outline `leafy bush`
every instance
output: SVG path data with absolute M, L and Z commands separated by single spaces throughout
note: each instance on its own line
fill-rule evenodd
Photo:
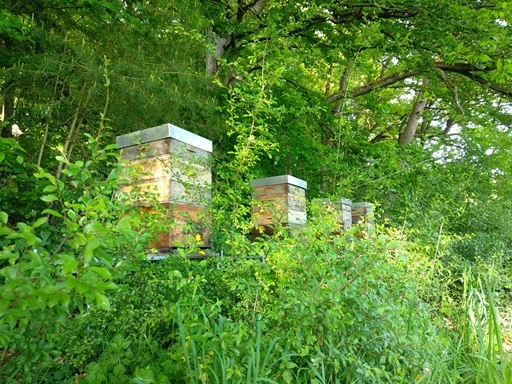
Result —
M 342 234 L 336 214 L 312 204 L 308 225 L 295 229 L 276 227 L 275 235 L 251 242 L 246 235 L 247 222 L 234 229 L 227 228 L 218 238 L 229 252 L 228 256 L 213 255 L 201 261 L 191 257 L 199 252 L 200 240 L 193 238 L 162 261 L 148 261 L 144 254 L 146 245 L 163 224 L 159 215 L 143 217 L 132 205 L 137 196 L 119 196 L 118 189 L 126 170 L 111 146 L 100 150 L 94 140 L 89 136 L 90 160 L 71 163 L 61 157 L 64 167 L 61 180 L 41 168 L 33 169 L 33 192 L 46 205 L 12 225 L 6 212 L 0 213 L 0 354 L 1 379 L 6 381 L 25 382 L 151 383 L 293 383 L 351 383 L 478 382 L 494 375 L 496 384 L 510 380 L 510 360 L 500 345 L 499 322 L 490 289 L 470 289 L 461 281 L 449 245 L 453 238 L 440 236 L 436 245 L 406 242 L 403 232 L 387 226 L 370 232 L 362 225 Z M 501 264 L 491 271 L 484 262 L 479 274 L 500 276 Z
M 111 307 L 106 291 L 118 289 L 112 278 L 112 273 L 123 268 L 124 260 L 141 254 L 150 233 L 139 233 L 142 224 L 138 213 L 117 197 L 118 176 L 123 166 L 119 161 L 113 146 L 98 150 L 95 140 L 88 136 L 91 160 L 72 163 L 63 158 L 58 159 L 66 164 L 66 168 L 61 172 L 66 176 L 61 180 L 41 168 L 32 168 L 34 175 L 30 180 L 34 181 L 32 192 L 47 206 L 26 216 L 27 222 L 19 221 L 14 225 L 10 225 L 8 213 L 0 212 L 1 223 L 0 228 L 0 326 L 1 330 L 0 345 L 2 352 L 0 363 L 4 377 L 28 382 L 35 378 L 43 380 L 45 370 L 56 362 L 62 363 L 67 358 L 61 354 L 63 343 L 59 336 L 66 324 L 75 320 L 91 310 L 105 310 Z M 51 373 L 54 380 L 63 376 L 64 372 L 59 370 Z M 31 168 L 26 165 L 27 173 Z

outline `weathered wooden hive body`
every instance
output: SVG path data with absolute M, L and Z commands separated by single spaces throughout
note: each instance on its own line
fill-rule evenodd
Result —
M 211 201 L 211 165 L 212 141 L 170 124 L 166 124 L 116 137 L 117 148 L 122 150 L 122 158 L 129 161 L 130 168 L 137 171 L 137 177 L 132 179 L 131 183 L 121 188 L 121 192 L 129 193 L 135 188 L 140 192 L 148 194 L 139 199 L 137 204 L 146 212 L 150 214 L 156 214 L 163 209 L 165 213 L 166 230 L 155 239 L 150 246 L 161 250 L 169 249 L 175 246 L 175 241 L 185 243 L 187 237 L 201 235 L 204 247 L 210 246 L 210 235 L 208 222 L 209 208 Z
M 372 203 L 366 202 L 358 202 L 356 203 L 352 203 L 352 224 L 356 225 L 363 221 L 366 223 L 368 231 L 369 230 L 373 229 L 374 225 L 374 208 Z
M 339 198 L 339 199 L 332 201 L 328 199 L 324 199 L 322 203 L 326 204 L 337 211 L 340 215 L 338 217 L 342 225 L 343 232 L 352 228 L 352 203 L 350 199 L 343 198 Z
M 278 223 L 287 226 L 301 226 L 305 224 L 307 220 L 306 205 L 306 195 L 307 184 L 305 181 L 289 175 L 278 176 L 254 180 L 250 183 L 253 189 L 253 197 L 254 203 L 252 209 L 253 220 L 256 227 L 263 227 L 266 233 L 271 233 L 274 225 Z

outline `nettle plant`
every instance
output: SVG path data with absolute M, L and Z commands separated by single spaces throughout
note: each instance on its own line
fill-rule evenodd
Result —
M 39 199 L 48 205 L 43 211 L 33 213 L 33 221 L 10 224 L 7 212 L 0 213 L 0 366 L 9 379 L 22 378 L 28 382 L 35 374 L 34 365 L 43 366 L 48 362 L 59 358 L 59 352 L 51 342 L 52 334 L 58 334 L 60 326 L 64 321 L 89 311 L 93 308 L 110 309 L 110 304 L 107 292 L 117 288 L 112 279 L 112 272 L 122 269 L 126 260 L 141 255 L 151 233 L 147 230 L 141 231 L 143 224 L 138 210 L 131 208 L 129 201 L 118 197 L 119 176 L 125 166 L 120 162 L 114 145 L 99 150 L 96 140 L 87 134 L 90 158 L 85 161 L 70 162 L 62 156 L 57 159 L 64 164 L 60 179 L 41 168 L 34 167 L 34 193 L 39 193 Z

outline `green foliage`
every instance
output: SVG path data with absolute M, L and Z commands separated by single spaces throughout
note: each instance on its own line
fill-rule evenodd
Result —
M 484 273 L 480 275 L 475 271 L 468 269 L 464 272 L 463 281 L 464 288 L 454 325 L 456 333 L 449 335 L 454 339 L 449 348 L 436 356 L 431 375 L 422 382 L 435 383 L 460 383 L 464 382 L 485 383 L 508 383 L 512 378 L 512 363 L 510 359 L 510 352 L 505 351 L 502 332 L 502 324 L 495 299 L 495 289 L 488 280 L 491 276 Z
M 44 209 L 45 205 L 39 198 L 40 192 L 37 180 L 33 175 L 34 169 L 34 165 L 29 161 L 27 161 L 28 153 L 13 139 L 8 139 L 0 138 L 0 179 L 2 180 L 0 186 L 0 211 L 4 212 L 8 215 L 10 224 L 26 220 L 34 220 L 36 214 Z
M 422 371 L 424 362 L 429 356 L 425 345 L 440 347 L 435 337 L 436 327 L 432 325 L 428 306 L 413 294 L 416 279 L 407 271 L 407 261 L 401 253 L 400 246 L 383 235 L 363 239 L 333 233 L 337 223 L 331 218 L 319 216 L 298 235 L 290 237 L 285 232 L 278 238 L 254 244 L 253 252 L 265 252 L 266 262 L 233 257 L 215 258 L 197 262 L 178 252 L 165 260 L 154 262 L 131 259 L 122 270 L 113 273 L 113 279 L 119 288 L 109 294 L 111 310 L 105 313 L 95 307 L 62 325 L 61 333 L 74 340 L 84 334 L 83 342 L 63 345 L 62 350 L 69 359 L 63 364 L 71 372 L 84 372 L 86 382 L 124 382 L 132 376 L 137 383 L 152 379 L 156 382 L 212 382 L 225 383 L 265 381 L 283 383 L 310 381 L 349 382 L 363 378 L 367 382 L 405 381 Z
M 242 231 L 230 230 L 231 235 L 224 244 L 231 251 L 228 257 L 210 257 L 200 262 L 193 257 L 200 252 L 200 239 L 192 237 L 164 260 L 150 261 L 139 257 L 152 234 L 151 223 L 142 221 L 137 209 L 131 210 L 126 204 L 134 201 L 118 195 L 119 177 L 126 173 L 113 148 L 99 149 L 94 138 L 87 136 L 91 153 L 88 161 L 69 162 L 65 157 L 61 181 L 40 167 L 34 172 L 40 199 L 48 205 L 32 221 L 9 226 L 8 215 L 2 212 L 2 289 L 2 379 L 100 383 L 151 382 L 201 383 L 205 382 L 226 383 L 264 382 L 277 383 L 308 382 L 318 383 L 351 382 L 458 382 L 494 376 L 508 381 L 509 362 L 500 342 L 502 337 L 496 308 L 488 295 L 490 310 L 482 316 L 478 292 L 459 285 L 444 265 L 451 238 L 439 230 L 435 249 L 428 249 L 428 242 L 414 243 L 405 240 L 406 232 L 383 226 L 367 234 L 364 225 L 342 234 L 337 214 L 313 203 L 308 224 L 298 229 L 276 228 L 276 235 L 250 243 Z M 441 314 L 455 323 L 454 332 L 445 326 Z M 132 198 L 152 198 L 131 190 Z M 497 351 L 500 360 L 491 360 L 487 354 Z M 470 328 L 465 325 L 466 318 L 472 321 Z
M 317 383 L 510 382 L 510 358 L 502 347 L 497 310 L 504 310 L 512 283 L 510 272 L 511 173 L 510 160 L 511 4 L 505 1 L 465 2 L 422 0 L 348 2 L 306 1 L 201 2 L 194 0 L 176 2 L 4 0 L 0 12 L 0 83 L 3 108 L 2 134 L 10 137 L 12 123 L 19 124 L 22 136 L 0 140 L 0 380 L 15 381 L 116 383 L 137 382 L 304 382 Z M 175 225 L 162 210 L 140 212 L 130 206 L 156 200 L 153 191 L 124 187 L 143 175 L 128 173 L 111 146 L 99 149 L 117 135 L 165 122 L 176 124 L 214 140 L 212 232 L 214 250 L 229 256 L 196 261 L 201 244 L 192 237 L 165 261 L 149 262 L 142 257 L 151 238 Z M 277 227 L 275 236 L 251 242 L 251 179 L 290 173 L 308 182 L 308 198 L 327 195 L 376 202 L 382 215 L 377 233 L 360 238 L 362 227 L 341 235 L 336 218 L 311 207 L 308 226 L 296 232 Z M 397 140 L 417 117 L 413 143 L 404 147 Z M 413 114 L 413 106 L 424 98 L 425 109 Z M 491 289 L 478 280 L 497 283 Z M 465 273 L 470 267 L 477 277 Z
M 9 215 L 2 211 L 0 266 L 1 283 L 0 294 L 0 325 L 3 331 L 0 343 L 3 353 L 1 365 L 8 364 L 4 371 L 5 377 L 22 378 L 27 382 L 39 376 L 54 359 L 60 359 L 59 340 L 56 336 L 61 332 L 64 323 L 91 310 L 106 310 L 111 309 L 107 291 L 118 289 L 112 278 L 112 273 L 123 267 L 124 259 L 139 256 L 149 235 L 139 235 L 135 229 L 142 227 L 138 212 L 131 213 L 129 208 L 116 198 L 119 171 L 123 168 L 112 148 L 98 149 L 95 141 L 88 136 L 92 159 L 84 162 L 67 163 L 67 168 L 63 170 L 65 178 L 61 181 L 40 167 L 35 173 L 32 194 L 37 195 L 47 208 L 27 216 L 28 222 L 19 221 L 14 225 L 9 225 Z M 110 172 L 105 178 L 102 173 L 110 167 Z M 39 373 L 33 371 L 37 365 Z

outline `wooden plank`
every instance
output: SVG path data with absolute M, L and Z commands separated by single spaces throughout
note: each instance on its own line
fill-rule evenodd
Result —
M 368 202 L 360 202 L 352 204 L 352 212 L 351 212 L 353 224 L 357 224 L 364 220 L 368 223 L 369 228 L 373 226 L 374 215 L 373 214 L 373 205 Z
M 271 213 L 266 211 L 260 211 L 256 212 L 253 212 L 253 220 L 255 225 L 258 226 L 274 225 L 278 223 L 284 224 L 288 224 L 288 212 L 284 211 L 279 211 Z
M 194 237 L 198 234 L 204 243 L 201 247 L 211 247 L 211 237 L 210 212 L 209 208 L 203 207 L 193 206 L 182 204 L 177 204 L 172 211 L 173 218 L 177 221 L 178 225 L 169 233 L 169 246 L 174 247 L 174 241 L 178 241 L 182 243 L 186 243 L 188 237 Z
M 141 144 L 139 144 L 123 148 L 122 151 L 122 159 L 127 160 L 134 160 L 138 159 L 149 158 L 160 155 L 170 153 L 170 146 L 171 138 L 165 138 L 163 139 L 157 140 Z
M 201 149 L 190 144 L 185 143 L 175 139 L 170 139 L 169 148 L 170 153 L 179 157 L 187 160 L 190 162 L 194 162 L 201 165 L 208 166 L 210 165 L 211 155 L 208 151 Z
M 211 184 L 211 170 L 209 166 L 202 164 L 196 164 L 185 159 L 177 157 L 174 157 L 170 154 L 161 154 L 159 155 L 148 158 L 137 159 L 130 161 L 128 167 L 135 170 L 140 174 L 140 178 L 160 177 L 166 175 L 176 180 L 182 179 L 189 180 L 200 178 L 206 183 Z
M 288 224 L 297 225 L 305 225 L 307 221 L 307 213 L 304 211 L 289 210 L 288 213 L 288 218 L 287 222 Z
M 163 205 L 167 213 L 162 219 L 168 229 L 160 233 L 150 246 L 161 249 L 172 247 L 174 239 L 184 243 L 188 236 L 202 235 L 205 241 L 205 247 L 210 245 L 209 227 L 201 216 L 209 215 L 208 207 L 211 203 L 211 186 L 212 182 L 211 165 L 211 151 L 212 147 L 210 141 L 177 127 L 167 124 L 116 138 L 118 148 L 122 148 L 122 159 L 128 160 L 128 167 L 135 170 L 139 173 L 132 179 L 130 185 L 123 185 L 120 189 L 120 193 L 129 193 L 135 189 L 156 194 L 154 201 L 143 197 L 138 203 L 143 211 L 149 214 L 157 214 L 156 204 Z M 137 140 L 142 144 L 130 145 Z
M 267 225 L 280 223 L 284 225 L 290 224 L 293 225 L 304 225 L 307 221 L 307 213 L 303 211 L 294 210 L 290 210 L 283 206 L 278 206 L 273 209 L 268 209 L 268 207 L 253 207 L 251 211 L 253 216 L 253 220 L 256 226 L 263 225 Z
M 169 154 L 189 160 L 194 160 L 205 165 L 210 163 L 211 153 L 205 150 L 172 138 L 167 137 L 157 140 L 129 146 L 122 149 L 122 159 L 127 160 L 133 160 L 153 157 L 165 154 Z
M 139 181 L 140 182 L 124 185 L 122 185 L 119 190 L 120 195 L 124 193 L 129 194 L 135 189 L 139 191 L 139 195 L 140 199 L 137 203 L 140 205 L 147 205 L 151 204 L 168 202 L 171 200 L 170 187 L 170 179 L 167 177 L 160 177 L 158 178 L 151 178 Z M 144 198 L 144 193 L 147 193 L 151 195 L 152 199 Z
M 297 187 L 299 186 L 288 185 L 288 193 L 291 195 L 303 197 L 305 198 L 306 192 L 303 188 Z
M 180 204 L 175 205 L 163 204 L 165 213 L 156 210 L 154 206 L 140 207 L 144 212 L 150 215 L 159 215 L 161 221 L 169 223 L 163 225 L 168 227 L 149 243 L 149 248 L 155 248 L 161 250 L 176 247 L 175 241 L 186 244 L 187 238 L 199 235 L 204 244 L 200 247 L 211 247 L 210 213 L 208 208 L 191 206 Z
M 287 195 L 288 193 L 288 188 L 287 184 L 277 184 L 279 185 L 274 185 L 257 187 L 253 189 L 253 194 L 256 199 L 280 195 Z
M 275 205 L 280 205 L 287 206 L 289 197 L 285 194 L 281 194 L 283 195 L 265 196 L 258 199 L 254 199 L 255 204 L 262 205 L 266 205 L 270 206 Z
M 208 204 L 211 199 L 211 190 L 212 176 L 209 167 L 193 164 L 189 164 L 183 159 L 177 160 L 169 154 L 163 154 L 149 158 L 138 159 L 130 161 L 130 167 L 134 168 L 138 171 L 137 179 L 131 181 L 130 185 L 120 187 L 122 192 L 128 193 L 136 187 L 144 191 L 156 193 L 160 196 L 156 200 L 159 202 L 176 202 L 189 204 L 202 205 Z M 146 204 L 150 202 L 144 200 L 140 203 Z
M 188 185 L 174 180 L 170 180 L 170 195 L 167 201 L 171 203 L 179 203 L 186 204 L 194 206 L 208 206 L 211 202 L 211 189 L 209 185 L 205 187 L 200 185 Z
M 169 177 L 171 171 L 170 154 L 163 154 L 165 155 L 160 155 L 149 158 L 139 159 L 130 161 L 128 168 L 136 173 L 135 176 L 138 180 L 144 180 L 161 177 Z
M 287 205 L 289 210 L 292 210 L 306 212 L 306 200 L 304 196 L 290 195 L 288 197 Z

